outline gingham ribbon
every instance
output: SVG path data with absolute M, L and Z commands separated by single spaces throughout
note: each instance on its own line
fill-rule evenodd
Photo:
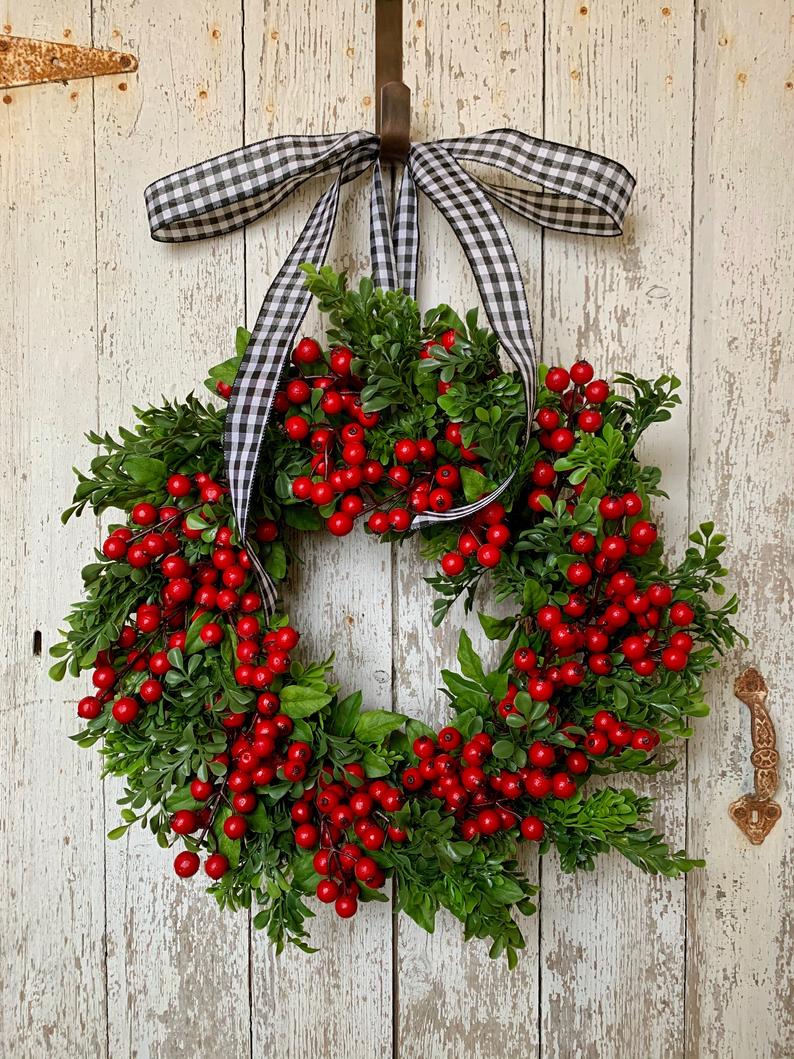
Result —
M 152 238 L 165 242 L 188 242 L 237 230 L 267 214 L 310 177 L 335 172 L 333 184 L 323 193 L 266 294 L 233 387 L 226 418 L 224 452 L 232 501 L 241 536 L 245 533 L 261 445 L 279 382 L 311 300 L 298 266 L 307 261 L 319 268 L 325 261 L 336 221 L 342 186 L 372 168 L 370 235 L 373 278 L 377 287 L 402 288 L 415 298 L 419 254 L 418 191 L 422 191 L 449 222 L 469 261 L 490 325 L 523 380 L 529 426 L 534 412 L 537 358 L 520 270 L 508 233 L 491 199 L 543 227 L 596 236 L 618 236 L 635 181 L 621 164 L 593 153 L 539 139 L 514 130 L 499 129 L 472 136 L 411 145 L 392 219 L 389 215 L 378 158 L 379 138 L 366 130 L 339 135 L 278 137 L 238 149 L 157 180 L 145 193 Z M 511 481 L 512 474 L 485 498 L 444 513 L 423 514 L 414 520 L 415 526 L 470 516 L 501 493 Z M 496 186 L 469 174 L 460 161 L 493 166 L 535 186 Z M 266 611 L 275 608 L 277 589 L 257 562 Z

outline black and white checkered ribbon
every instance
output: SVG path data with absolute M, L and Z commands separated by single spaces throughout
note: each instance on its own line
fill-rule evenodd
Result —
M 318 136 L 284 136 L 243 147 L 160 179 L 148 187 L 145 194 L 152 238 L 166 242 L 194 241 L 237 230 L 264 216 L 307 180 L 326 173 L 336 173 L 333 183 L 321 196 L 266 294 L 233 387 L 226 418 L 224 453 L 234 511 L 241 535 L 245 532 L 262 441 L 277 389 L 311 300 L 299 267 L 305 261 L 319 267 L 325 262 L 336 221 L 342 186 L 373 167 L 370 234 L 373 280 L 378 287 L 402 288 L 415 298 L 419 255 L 418 190 L 424 193 L 450 224 L 471 266 L 490 325 L 523 380 L 529 426 L 534 411 L 537 359 L 520 269 L 508 233 L 491 199 L 546 228 L 599 236 L 619 235 L 635 180 L 621 164 L 584 150 L 546 141 L 506 128 L 466 137 L 411 145 L 392 219 L 389 215 L 378 158 L 379 137 L 367 131 Z M 508 487 L 512 474 L 488 497 L 444 513 L 423 514 L 414 520 L 415 527 L 472 515 Z M 498 168 L 534 186 L 496 186 L 473 176 L 459 163 L 471 162 Z M 266 611 L 273 612 L 276 588 L 257 562 Z

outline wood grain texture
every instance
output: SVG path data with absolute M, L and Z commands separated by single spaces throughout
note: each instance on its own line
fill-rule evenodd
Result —
M 583 354 L 607 377 L 620 369 L 651 377 L 670 371 L 686 382 L 688 374 L 692 87 L 692 9 L 684 3 L 669 8 L 638 2 L 546 6 L 546 137 L 602 152 L 623 162 L 639 179 L 622 239 L 575 239 L 550 233 L 544 243 L 544 348 L 547 361 L 567 363 Z M 541 993 L 543 1000 L 542 1056 L 557 1059 L 680 1057 L 684 1046 L 683 991 L 684 882 L 648 878 L 616 855 L 603 858 L 592 875 L 562 876 L 553 854 L 542 864 Z M 670 424 L 650 433 L 642 448 L 644 459 L 661 467 L 671 501 L 658 506 L 672 553 L 681 556 L 687 527 L 688 420 L 685 399 Z M 687 779 L 682 766 L 652 782 L 628 776 L 626 785 L 659 798 L 654 821 L 677 849 L 684 845 Z
M 59 516 L 72 494 L 71 463 L 89 459 L 89 447 L 75 431 L 74 412 L 79 408 L 85 429 L 96 424 L 96 317 L 91 92 L 56 84 L 0 93 L 8 102 L 0 103 L 0 242 L 3 248 L 3 281 L 0 285 L 0 342 L 4 406 L 1 422 L 0 565 L 5 573 L 0 618 L 3 694 L 0 709 L 0 750 L 4 768 L 0 784 L 0 848 L 5 878 L 0 910 L 0 1053 L 10 1056 L 55 1055 L 69 1059 L 106 1056 L 106 999 L 104 962 L 103 799 L 98 759 L 82 754 L 66 737 L 77 729 L 75 685 L 54 685 L 48 678 L 48 648 L 57 641 L 59 620 L 80 590 L 79 565 L 67 557 L 90 552 L 97 530 L 91 518 L 62 527 Z M 13 12 L 13 32 L 61 39 L 65 28 L 90 44 L 90 10 L 84 0 L 34 0 Z M 41 634 L 41 654 L 34 655 L 34 632 Z
M 98 276 L 100 425 L 111 430 L 130 421 L 130 405 L 201 389 L 207 366 L 229 354 L 244 309 L 242 237 L 233 236 L 194 245 L 166 246 L 150 241 L 142 190 L 153 179 L 242 142 L 241 10 L 237 0 L 197 2 L 171 9 L 150 0 L 132 6 L 119 0 L 106 0 L 95 7 L 95 39 L 141 53 L 139 73 L 95 81 Z M 109 1040 L 111 1055 L 149 1059 L 250 1054 L 247 917 L 220 913 L 198 878 L 181 883 L 172 873 L 172 854 L 157 850 L 149 834 L 137 829 L 120 842 L 107 845 Z M 106 828 L 117 824 L 116 784 L 108 789 Z
M 694 302 L 692 394 L 692 524 L 711 516 L 730 541 L 727 556 L 743 606 L 740 625 L 752 640 L 747 650 L 732 656 L 725 672 L 709 681 L 712 714 L 698 727 L 690 762 L 689 845 L 707 857 L 707 869 L 689 880 L 689 922 L 687 964 L 687 1057 L 719 1055 L 723 1059 L 783 1059 L 794 1054 L 791 969 L 794 957 L 791 915 L 794 838 L 794 804 L 790 764 L 794 734 L 791 707 L 794 696 L 794 670 L 789 633 L 794 615 L 791 468 L 794 458 L 791 404 L 794 244 L 790 156 L 781 146 L 794 138 L 793 4 L 779 1 L 756 6 L 730 2 L 700 4 L 697 22 Z M 782 785 L 777 795 L 784 815 L 761 846 L 751 846 L 726 813 L 729 803 L 752 786 L 751 745 L 747 711 L 732 694 L 732 678 L 751 662 L 761 669 L 771 689 L 769 703 L 783 757 Z
M 253 1055 L 276 1059 L 312 1059 L 319 1054 L 377 1059 L 392 1052 L 392 915 L 388 905 L 370 904 L 351 922 L 341 922 L 330 907 L 320 907 L 311 926 L 311 941 L 321 951 L 309 956 L 292 947 L 276 958 L 266 938 L 255 930 L 252 937 Z M 250 142 L 287 132 L 312 133 L 374 127 L 374 59 L 370 44 L 375 34 L 371 4 L 357 0 L 335 3 L 332 17 L 312 18 L 313 7 L 284 0 L 263 4 L 250 0 L 246 5 L 246 139 Z M 295 542 L 305 563 L 295 570 L 285 593 L 286 608 L 302 633 L 305 657 L 322 657 L 337 651 L 336 675 L 346 692 L 361 687 L 367 707 L 391 708 L 392 601 L 389 550 L 359 534 L 341 540 L 304 538 Z M 253 323 L 268 283 L 293 244 L 301 224 L 329 180 L 310 182 L 247 235 L 248 319 Z M 366 178 L 346 188 L 328 261 L 348 269 L 353 280 L 369 270 L 368 184 Z M 303 333 L 316 334 L 317 314 L 311 313 Z
M 67 743 L 80 687 L 48 683 L 46 651 L 79 587 L 79 568 L 97 536 L 93 520 L 60 526 L 57 515 L 72 494 L 71 464 L 91 459 L 81 431 L 130 422 L 130 405 L 199 388 L 206 366 L 229 353 L 236 324 L 254 319 L 264 291 L 325 183 L 311 182 L 247 234 L 172 248 L 149 240 L 141 192 L 150 180 L 227 148 L 275 134 L 374 128 L 373 3 L 343 0 L 323 8 L 304 0 L 193 0 L 188 4 L 86 0 L 1 0 L 0 31 L 131 50 L 141 57 L 138 74 L 0 92 L 1 352 L 6 408 L 0 427 L 0 568 L 8 572 L 0 619 L 5 696 L 0 711 L 0 850 L 7 873 L 0 922 L 0 1054 L 22 1059 L 221 1059 L 454 1059 L 471 1053 L 496 1059 L 788 1059 L 793 1055 L 791 890 L 794 807 L 787 767 L 792 745 L 791 554 L 792 189 L 789 158 L 794 129 L 794 4 L 789 0 L 664 3 L 411 0 L 405 4 L 405 77 L 412 90 L 414 140 L 509 125 L 607 153 L 628 165 L 640 179 L 623 239 L 601 241 L 538 233 L 509 213 L 505 218 L 526 277 L 535 330 L 547 363 L 586 354 L 601 371 L 674 372 L 684 380 L 685 401 L 671 425 L 649 435 L 643 455 L 663 468 L 670 497 L 661 514 L 668 541 L 680 552 L 686 531 L 711 514 L 732 543 L 728 555 L 752 644 L 710 682 L 711 718 L 699 724 L 686 768 L 642 788 L 660 796 L 656 821 L 673 841 L 708 859 L 708 868 L 682 883 L 648 879 L 614 857 L 577 880 L 560 874 L 551 855 L 544 863 L 541 914 L 526 923 L 528 948 L 512 975 L 475 943 L 464 947 L 457 923 L 442 915 L 433 937 L 375 905 L 346 925 L 321 908 L 311 933 L 320 953 L 275 956 L 245 916 L 219 913 L 198 882 L 177 883 L 166 855 L 141 832 L 107 845 L 103 833 L 117 822 L 116 786 L 100 784 L 98 758 Z M 336 649 L 339 682 L 364 689 L 366 702 L 440 721 L 439 670 L 453 662 L 459 625 L 478 629 L 458 608 L 436 632 L 415 543 L 391 550 L 358 536 L 299 542 L 305 560 L 284 594 L 309 656 Z M 751 661 L 766 675 L 782 759 L 782 819 L 761 847 L 750 847 L 728 816 L 728 804 L 752 784 L 748 711 L 732 696 L 733 677 Z M 446 224 L 423 202 L 420 301 L 476 304 L 474 282 Z M 367 181 L 347 188 L 330 259 L 356 276 L 368 270 Z M 33 656 L 33 630 L 42 632 L 43 656 Z
M 413 95 L 412 139 L 425 140 L 508 126 L 539 132 L 542 127 L 542 14 L 520 0 L 500 4 L 421 1 L 405 6 L 406 78 Z M 398 1055 L 407 1059 L 439 1059 L 473 1052 L 485 1056 L 536 1056 L 538 1047 L 537 916 L 522 922 L 527 944 L 517 969 L 509 974 L 503 960 L 490 962 L 485 942 L 465 943 L 459 922 L 442 911 L 432 937 L 405 917 L 398 924 L 399 1009 L 397 1013 Z M 434 570 L 418 556 L 418 542 L 409 542 L 395 553 L 395 587 L 394 688 L 396 708 L 434 724 L 444 723 L 446 700 L 439 691 L 441 668 L 455 668 L 459 629 L 464 625 L 485 660 L 497 661 L 500 646 L 488 643 L 474 613 L 465 618 L 462 604 L 455 606 L 440 629 L 431 628 L 432 591 L 423 579 Z M 419 303 L 423 310 L 445 301 L 462 313 L 479 301 L 474 280 L 451 229 L 429 203 L 422 198 Z M 527 283 L 530 306 L 536 332 L 540 333 L 541 285 L 541 231 L 504 210 L 505 220 Z M 486 590 L 477 603 L 490 614 L 499 612 Z M 527 856 L 530 879 L 536 876 L 536 857 Z M 489 170 L 488 179 L 500 178 L 498 171 Z

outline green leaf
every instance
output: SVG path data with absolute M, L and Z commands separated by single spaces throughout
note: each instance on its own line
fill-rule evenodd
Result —
M 304 531 L 316 531 L 322 528 L 323 524 L 322 518 L 314 507 L 308 507 L 302 504 L 294 504 L 283 507 L 283 517 L 286 524 L 296 529 Z
M 380 743 L 393 731 L 401 727 L 406 719 L 404 715 L 388 711 L 378 709 L 364 712 L 360 716 L 354 730 L 355 736 L 362 742 L 375 744 Z
M 293 719 L 300 719 L 316 713 L 331 701 L 331 696 L 325 687 L 321 688 L 297 684 L 292 684 L 282 689 L 280 695 L 283 712 Z
M 348 737 L 353 733 L 361 712 L 362 698 L 362 693 L 358 691 L 335 703 L 332 709 L 327 726 L 327 730 L 332 733 L 344 737 Z
M 503 640 L 508 638 L 515 627 L 516 617 L 499 618 L 493 617 L 480 612 L 478 616 L 481 625 L 488 639 L 493 640 Z
M 153 491 L 160 488 L 166 480 L 168 473 L 167 465 L 161 460 L 143 456 L 127 456 L 124 461 L 124 469 L 136 484 L 144 486 Z
M 68 659 L 66 658 L 54 664 L 49 669 L 49 677 L 55 681 L 59 681 L 62 680 L 66 672 L 68 663 Z
M 266 570 L 274 580 L 279 581 L 285 578 L 287 571 L 287 561 L 285 547 L 281 542 L 277 541 L 269 545 L 270 551 L 262 560 L 263 565 Z
M 461 671 L 463 675 L 482 684 L 485 678 L 481 659 L 475 651 L 469 636 L 465 630 L 461 630 L 459 640 L 457 656 Z

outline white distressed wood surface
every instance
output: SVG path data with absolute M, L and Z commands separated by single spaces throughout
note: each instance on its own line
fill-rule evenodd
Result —
M 48 679 L 47 651 L 65 607 L 80 589 L 79 563 L 73 560 L 82 547 L 88 555 L 96 532 L 92 519 L 62 528 L 58 512 L 71 489 L 70 459 L 52 459 L 53 453 L 73 450 L 76 463 L 91 458 L 81 431 L 97 426 L 92 94 L 76 86 L 49 85 L 37 93 L 0 93 L 0 140 L 0 239 L 3 267 L 0 321 L 4 410 L 0 416 L 2 444 L 0 566 L 5 573 L 0 631 L 4 691 L 0 700 L 0 852 L 5 878 L 0 906 L 1 1054 L 75 1057 L 104 1054 L 107 1013 L 104 950 L 104 821 L 99 759 L 89 760 L 66 737 L 77 729 L 74 705 L 81 694 L 74 684 L 54 685 Z M 9 22 L 17 34 L 61 36 L 65 28 L 85 40 L 90 33 L 90 14 L 82 0 L 64 3 L 55 23 L 51 1 L 35 1 L 0 15 L 0 32 Z M 34 656 L 34 632 L 42 633 L 42 655 Z M 75 431 L 76 412 L 84 425 Z
M 728 559 L 744 602 L 742 625 L 754 642 L 709 683 L 712 709 L 676 773 L 644 788 L 660 797 L 656 821 L 710 865 L 685 883 L 649 880 L 615 858 L 584 879 L 561 876 L 551 855 L 542 866 L 542 913 L 526 924 L 528 948 L 516 973 L 489 962 L 482 946 L 461 944 L 457 924 L 443 916 L 433 938 L 372 905 L 350 927 L 322 908 L 312 929 L 321 953 L 273 955 L 245 916 L 221 916 L 197 885 L 176 883 L 167 857 L 142 834 L 108 845 L 103 834 L 116 821 L 116 786 L 100 784 L 98 760 L 67 742 L 79 688 L 48 683 L 46 655 L 33 657 L 33 630 L 41 630 L 44 653 L 79 586 L 77 555 L 89 557 L 97 528 L 87 518 L 62 530 L 57 515 L 71 493 L 70 466 L 91 457 L 81 431 L 128 422 L 130 404 L 199 387 L 206 365 L 228 353 L 236 324 L 255 316 L 261 296 L 321 186 L 309 186 L 244 236 L 172 248 L 150 242 L 141 198 L 145 183 L 177 167 L 269 135 L 374 126 L 373 9 L 369 0 L 340 0 L 322 9 L 306 0 L 196 0 L 173 6 L 150 0 L 3 0 L 0 31 L 134 50 L 142 62 L 136 75 L 0 92 L 0 200 L 4 264 L 0 294 L 0 343 L 7 414 L 2 417 L 0 569 L 9 570 L 0 616 L 6 693 L 1 708 L 0 846 L 7 874 L 0 923 L 0 1054 L 9 1056 L 288 1059 L 452 1059 L 470 1052 L 495 1059 L 791 1059 L 791 795 L 783 786 L 784 817 L 762 848 L 749 846 L 727 816 L 728 804 L 752 783 L 748 713 L 732 696 L 733 676 L 752 661 L 766 674 L 784 762 L 791 747 L 791 547 L 792 191 L 788 155 L 794 132 L 794 6 L 785 0 L 722 0 L 697 6 L 620 0 L 539 5 L 523 0 L 405 0 L 406 80 L 413 92 L 413 136 L 419 140 L 509 124 L 614 155 L 636 172 L 639 184 L 624 238 L 600 241 L 539 234 L 511 215 L 506 216 L 526 278 L 536 334 L 549 362 L 585 353 L 603 370 L 673 371 L 683 379 L 684 403 L 672 425 L 651 434 L 643 452 L 665 471 L 664 530 L 680 552 L 685 532 L 711 513 L 732 541 Z M 410 544 L 393 552 L 358 538 L 301 544 L 306 563 L 292 578 L 293 612 L 309 651 L 337 650 L 339 680 L 364 689 L 368 703 L 441 719 L 437 671 L 454 658 L 455 629 L 431 630 L 424 568 Z M 475 303 L 474 285 L 446 224 L 423 208 L 422 300 Z M 368 267 L 365 181 L 347 191 L 331 259 L 358 274 Z
M 733 673 L 752 663 L 760 669 L 770 685 L 769 704 L 782 756 L 781 819 L 761 847 L 750 846 L 723 809 L 752 786 L 748 710 L 732 696 L 731 682 L 718 675 L 708 681 L 713 714 L 698 728 L 690 755 L 688 842 L 708 859 L 708 870 L 689 879 L 686 1059 L 715 1054 L 726 1059 L 787 1059 L 794 1054 L 792 976 L 792 879 L 794 875 L 794 790 L 792 707 L 794 701 L 792 519 L 791 467 L 794 463 L 792 408 L 794 254 L 792 250 L 792 177 L 789 145 L 794 141 L 794 4 L 778 0 L 761 6 L 725 0 L 702 7 L 697 25 L 694 230 L 692 384 L 691 524 L 712 517 L 733 543 L 728 556 L 744 606 L 740 624 L 752 642 L 731 661 Z

